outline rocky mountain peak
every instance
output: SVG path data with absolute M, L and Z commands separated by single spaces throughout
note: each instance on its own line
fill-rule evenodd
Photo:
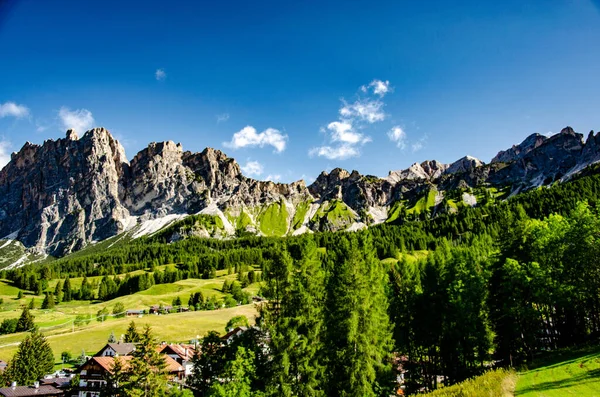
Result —
M 516 160 L 521 158 L 527 154 L 531 151 L 540 146 L 548 139 L 547 137 L 538 133 L 534 133 L 526 138 L 523 142 L 518 145 L 514 145 L 509 149 L 504 151 L 500 151 L 491 161 L 491 163 L 495 163 L 500 162 L 509 163 Z
M 572 127 L 568 126 L 561 130 L 559 134 L 564 135 L 571 135 L 575 136 L 577 135 L 575 131 L 574 131 Z
M 485 164 L 484 162 L 474 157 L 467 155 L 456 161 L 448 166 L 448 167 L 445 171 L 446 174 L 453 174 L 469 172 L 476 168 L 481 166 Z

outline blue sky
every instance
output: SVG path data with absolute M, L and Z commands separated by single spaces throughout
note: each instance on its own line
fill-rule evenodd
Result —
M 290 182 L 304 177 L 310 182 L 320 171 L 340 167 L 380 176 L 430 158 L 448 163 L 468 154 L 488 162 L 498 151 L 519 142 L 530 134 L 556 132 L 568 124 L 583 133 L 600 129 L 600 13 L 597 1 L 399 1 L 259 1 L 179 2 L 149 1 L 0 1 L 0 166 L 27 141 L 41 143 L 46 139 L 63 137 L 67 126 L 83 129 L 93 126 L 107 127 L 124 145 L 130 159 L 151 141 L 180 141 L 186 150 L 199 151 L 210 145 L 237 159 L 248 175 Z

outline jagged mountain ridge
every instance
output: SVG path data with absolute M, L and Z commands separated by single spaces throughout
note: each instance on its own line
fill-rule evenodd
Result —
M 80 138 L 71 129 L 63 139 L 45 141 L 42 145 L 27 143 L 0 172 L 0 235 L 10 242 L 17 241 L 31 252 L 63 255 L 124 232 L 136 237 L 154 232 L 189 214 L 203 214 L 215 218 L 215 222 L 202 222 L 185 232 L 201 236 L 228 237 L 241 230 L 262 235 L 288 235 L 321 230 L 352 230 L 395 219 L 399 212 L 417 214 L 423 211 L 453 211 L 462 205 L 476 205 L 474 189 L 482 187 L 500 189 L 509 194 L 567 179 L 591 164 L 600 161 L 600 134 L 590 133 L 587 139 L 569 127 L 551 137 L 535 134 L 509 149 L 498 153 L 488 165 L 468 155 L 451 164 L 428 161 L 414 164 L 406 170 L 392 171 L 383 179 L 337 168 L 329 173 L 323 172 L 308 188 L 303 181 L 288 184 L 254 180 L 243 175 L 238 164 L 219 150 L 208 148 L 199 153 L 192 153 L 170 141 L 150 144 L 129 162 L 120 143 L 103 127 L 88 131 Z

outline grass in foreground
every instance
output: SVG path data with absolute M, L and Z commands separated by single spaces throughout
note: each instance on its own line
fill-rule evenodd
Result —
M 517 376 L 514 371 L 503 369 L 496 369 L 487 372 L 480 376 L 473 378 L 452 386 L 442 388 L 424 395 L 430 397 L 506 397 L 513 396 L 513 392 Z
M 572 395 L 580 397 L 593 396 L 600 396 L 600 347 L 596 347 L 575 351 L 564 351 L 543 357 L 535 361 L 532 369 L 520 371 L 515 396 L 524 397 L 547 397 Z

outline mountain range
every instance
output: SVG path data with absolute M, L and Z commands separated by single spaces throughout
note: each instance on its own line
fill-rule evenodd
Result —
M 184 151 L 181 145 L 170 141 L 150 144 L 129 161 L 121 144 L 104 128 L 94 128 L 79 137 L 75 131 L 68 130 L 65 138 L 45 141 L 42 145 L 26 143 L 0 172 L 0 237 L 0 267 L 14 267 L 52 255 L 62 256 L 115 236 L 134 238 L 153 234 L 191 215 L 197 215 L 180 228 L 169 227 L 171 240 L 192 236 L 227 238 L 250 234 L 269 236 L 297 235 L 304 232 L 355 230 L 379 223 L 430 216 L 440 212 L 459 211 L 461 207 L 478 205 L 485 201 L 503 199 L 527 190 L 567 180 L 600 160 L 600 135 L 591 131 L 587 138 L 568 127 L 550 137 L 539 134 L 530 135 L 521 143 L 499 153 L 487 164 L 468 155 L 448 165 L 434 160 L 414 164 L 405 170 L 393 171 L 383 178 L 337 168 L 328 173 L 323 171 L 309 187 L 302 180 L 289 184 L 255 180 L 244 176 L 238 163 L 219 150 L 208 148 L 199 153 Z

